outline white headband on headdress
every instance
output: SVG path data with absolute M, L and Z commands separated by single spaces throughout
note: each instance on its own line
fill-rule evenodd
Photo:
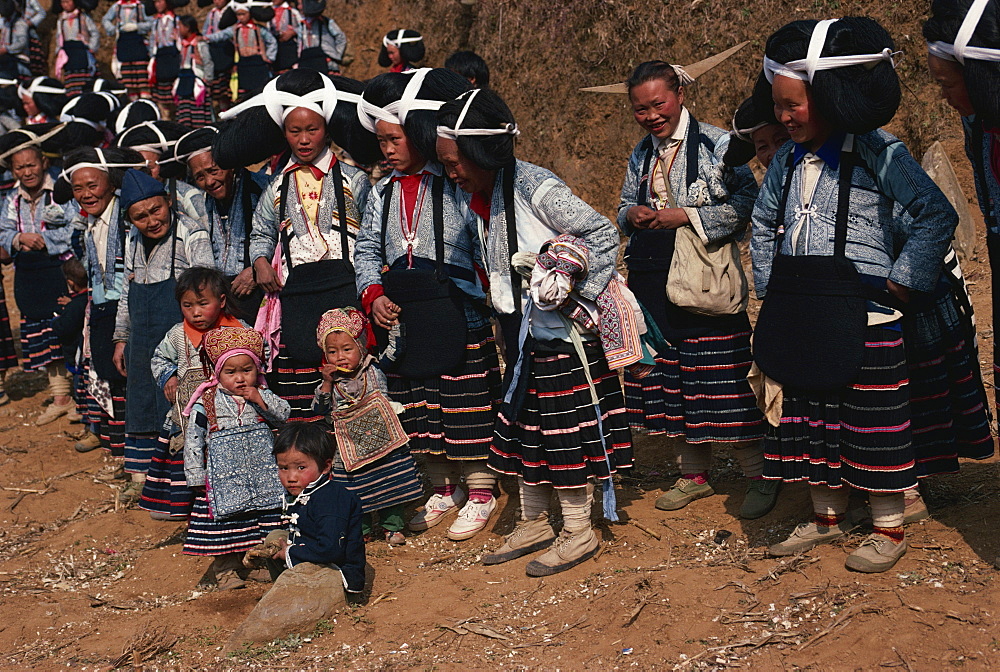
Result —
M 122 133 L 116 142 L 117 147 L 124 147 L 132 149 L 136 151 L 146 151 L 156 153 L 161 155 L 170 150 L 176 141 L 168 141 L 160 129 L 156 126 L 156 122 L 150 121 L 145 121 L 131 127 Z M 139 145 L 123 145 L 122 142 L 133 131 L 142 128 L 150 128 L 158 138 L 158 142 L 150 143 Z
M 405 29 L 401 29 L 396 32 L 396 38 L 390 38 L 389 35 L 384 36 L 382 42 L 384 46 L 394 46 L 398 48 L 405 43 L 413 43 L 422 41 L 423 37 L 419 35 L 408 37 L 404 36 Z
M 836 69 L 852 66 L 887 61 L 895 68 L 893 57 L 896 52 L 887 47 L 879 53 L 821 57 L 820 55 L 824 46 L 829 28 L 838 19 L 826 19 L 818 22 L 813 30 L 805 59 L 799 59 L 782 64 L 764 56 L 763 69 L 768 82 L 773 83 L 774 77 L 779 75 L 812 83 L 816 72 L 822 70 Z
M 59 118 L 59 122 L 77 122 L 87 125 L 96 130 L 101 130 L 101 124 L 86 118 L 73 115 L 71 112 L 81 98 L 78 96 L 71 99 L 62 109 Z
M 432 68 L 421 68 L 400 74 L 410 76 L 410 80 L 407 84 L 400 99 L 382 107 L 377 106 L 361 97 L 357 106 L 357 113 L 362 126 L 371 132 L 375 133 L 375 125 L 377 121 L 384 121 L 401 126 L 405 124 L 407 115 L 413 111 L 421 110 L 436 111 L 447 101 L 423 99 L 417 97 L 424 80 Z
M 116 89 L 110 88 L 111 84 L 107 80 L 101 79 L 97 79 L 94 84 L 93 92 L 98 93 L 110 93 L 114 95 L 123 95 L 127 93 L 127 91 L 124 87 Z
M 158 106 L 150 100 L 140 99 L 129 103 L 122 108 L 121 112 L 119 112 L 114 125 L 114 131 L 116 135 L 120 135 L 126 131 L 125 125 L 127 122 L 129 111 L 132 106 L 145 105 L 151 108 L 154 112 L 157 120 L 161 120 L 161 114 Z
M 23 150 L 32 147 L 36 147 L 41 151 L 41 143 L 59 133 L 67 124 L 61 122 L 45 133 L 39 136 L 27 128 L 18 129 L 14 132 L 28 136 L 28 140 L 13 147 L 0 155 L 0 163 L 4 163 L 9 158 Z
M 1000 49 L 983 47 L 969 46 L 972 37 L 981 19 L 989 0 L 974 0 L 967 13 L 956 35 L 954 45 L 939 41 L 928 43 L 928 50 L 930 54 L 946 60 L 956 61 L 963 64 L 968 59 L 996 62 L 1000 62 Z
M 111 168 L 121 168 L 125 169 L 132 168 L 143 168 L 147 167 L 145 163 L 115 163 L 107 161 L 101 148 L 94 148 L 99 160 L 95 162 L 83 161 L 63 169 L 59 177 L 67 182 L 71 182 L 72 177 L 75 172 L 84 168 L 94 168 L 109 174 Z
M 46 85 L 42 83 L 46 77 L 35 77 L 26 89 L 23 85 L 18 84 L 18 95 L 21 97 L 33 97 L 35 93 L 57 94 L 66 94 L 65 88 Z
M 358 95 L 338 90 L 334 84 L 327 76 L 320 74 L 323 87 L 300 96 L 293 93 L 277 89 L 277 79 L 273 79 L 266 85 L 261 93 L 226 111 L 219 116 L 223 119 L 229 119 L 252 107 L 263 106 L 276 125 L 282 127 L 287 116 L 296 108 L 303 108 L 315 112 L 327 122 L 331 120 L 338 102 L 343 101 L 356 104 L 362 98 Z
M 14 79 L 10 79 L 0 78 L 0 87 L 9 86 L 19 86 L 20 84 L 18 80 Z
M 172 157 L 157 161 L 157 163 L 161 165 L 172 162 L 177 162 L 186 161 L 200 154 L 213 151 L 211 143 L 206 147 L 202 147 L 183 154 L 176 154 L 177 150 L 188 137 L 202 130 L 208 130 L 218 134 L 219 130 L 214 126 L 209 125 L 189 132 L 179 138 L 174 145 L 174 153 Z
M 237 2 L 237 0 L 232 0 L 228 3 L 227 7 L 233 11 L 234 13 L 240 11 L 249 11 L 253 8 L 257 7 L 266 8 L 272 7 L 274 3 L 263 0 L 246 0 L 242 2 Z
M 474 98 L 479 93 L 480 89 L 474 89 L 460 95 L 456 100 L 467 99 L 457 119 L 454 129 L 439 125 L 437 129 L 437 137 L 456 140 L 461 136 L 483 136 L 506 135 L 519 136 L 520 132 L 516 124 L 506 123 L 503 128 L 482 129 L 472 128 L 462 128 L 462 124 L 470 108 Z
M 739 140 L 750 143 L 753 143 L 752 133 L 771 124 L 768 122 L 761 122 L 749 128 L 741 129 L 737 127 L 736 119 L 736 115 L 734 114 L 731 127 L 730 135 L 731 135 Z

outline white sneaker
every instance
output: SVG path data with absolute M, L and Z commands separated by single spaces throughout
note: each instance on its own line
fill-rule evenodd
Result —
M 445 516 L 465 503 L 466 496 L 462 488 L 457 488 L 451 496 L 442 496 L 435 493 L 428 499 L 423 508 L 407 525 L 411 531 L 424 531 L 440 523 Z
M 449 529 L 447 534 L 448 538 L 454 541 L 459 541 L 469 539 L 485 528 L 497 505 L 496 498 L 492 497 L 486 502 L 469 501 L 459 513 L 457 518 Z

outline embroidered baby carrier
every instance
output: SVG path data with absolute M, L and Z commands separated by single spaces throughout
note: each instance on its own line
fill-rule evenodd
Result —
M 758 367 L 769 377 L 788 387 L 808 391 L 830 391 L 842 388 L 856 380 L 860 372 L 864 353 L 867 322 L 867 299 L 896 308 L 898 304 L 888 293 L 863 283 L 855 265 L 846 256 L 847 227 L 853 172 L 859 158 L 854 149 L 841 152 L 838 199 L 833 256 L 813 255 L 788 255 L 780 253 L 785 233 L 778 234 L 770 279 L 754 332 L 753 354 Z M 779 223 L 784 220 L 794 169 L 793 154 L 789 152 L 786 177 L 778 211 Z
M 346 471 L 352 472 L 380 459 L 408 443 L 408 437 L 389 401 L 376 386 L 371 392 L 368 388 L 372 382 L 368 372 L 365 372 L 365 386 L 358 398 L 342 410 L 332 410 L 331 420 L 339 451 Z M 338 388 L 334 391 L 339 393 L 346 399 L 350 399 L 342 389 Z M 337 406 L 335 398 L 333 404 Z
M 288 271 L 279 299 L 281 304 L 281 341 L 287 356 L 296 361 L 314 363 L 322 360 L 322 353 L 315 340 L 315 328 L 324 312 L 330 309 L 358 305 L 354 266 L 350 259 L 345 189 L 339 161 L 334 161 L 329 174 L 323 179 L 333 181 L 337 204 L 342 258 L 317 261 L 293 266 L 290 248 L 291 236 L 291 222 L 286 222 L 285 216 L 292 170 L 284 174 L 280 189 L 279 220 L 280 240 Z M 317 208 L 318 220 L 321 208 Z
M 217 423 L 216 398 L 217 388 L 213 387 L 205 392 L 202 399 L 208 424 L 206 467 L 207 478 L 206 495 L 212 516 L 216 519 L 230 517 L 248 512 L 281 508 L 285 491 L 280 482 L 271 452 L 274 438 L 271 428 L 260 417 L 254 424 L 219 430 Z
M 434 268 L 405 268 L 408 255 L 404 255 L 391 269 L 388 264 L 386 246 L 390 205 L 394 191 L 392 182 L 387 184 L 383 196 L 381 231 L 382 286 L 386 296 L 400 307 L 400 329 L 404 345 L 401 354 L 387 370 L 407 378 L 429 378 L 455 372 L 464 365 L 466 356 L 467 324 L 464 294 L 450 279 L 444 263 L 444 225 L 443 202 L 444 176 L 434 175 L 431 186 L 435 264 Z M 400 215 L 404 207 L 400 198 Z

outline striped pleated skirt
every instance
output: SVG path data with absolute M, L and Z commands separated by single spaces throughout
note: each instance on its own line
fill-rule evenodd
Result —
M 0 372 L 2 372 L 18 366 L 18 358 L 13 335 L 11 330 L 9 314 L 7 308 L 5 296 L 2 283 L 2 275 L 0 275 Z
M 22 352 L 25 370 L 34 370 L 43 369 L 49 364 L 63 361 L 62 352 L 59 340 L 53 331 L 48 320 L 38 321 L 29 320 L 22 318 L 20 324 Z
M 537 341 L 526 356 L 526 384 L 523 399 L 515 411 L 506 404 L 501 405 L 488 460 L 489 467 L 500 473 L 520 476 L 530 485 L 551 484 L 558 489 L 585 486 L 589 477 L 606 479 L 619 470 L 633 466 L 633 450 L 622 388 L 617 374 L 609 369 L 600 343 L 596 341 L 585 342 L 584 349 L 599 403 L 600 414 L 593 403 L 586 372 L 572 344 L 561 341 Z
M 361 499 L 363 513 L 371 513 L 396 505 L 405 504 L 420 498 L 423 494 L 423 488 L 416 464 L 407 447 L 405 446 L 376 461 L 352 472 L 346 472 L 339 456 L 334 462 L 331 479 L 353 492 Z
M 974 342 L 974 328 L 970 316 L 961 311 L 954 295 L 946 286 L 924 305 L 908 312 L 902 320 L 910 380 L 912 438 L 916 459 L 918 477 L 959 471 L 958 458 L 986 459 L 994 455 L 994 443 L 989 424 L 987 398 L 980 374 L 978 352 Z
M 228 104 L 232 103 L 232 90 L 231 86 L 232 66 L 224 71 L 216 74 L 209 84 L 210 95 L 212 100 Z
M 173 105 L 174 102 L 172 89 L 173 81 L 162 82 L 158 81 L 151 87 L 151 99 L 158 105 L 162 107 Z
M 305 421 L 309 422 L 322 419 L 321 415 L 312 410 L 312 403 L 316 388 L 322 380 L 320 369 L 290 358 L 284 354 L 285 348 L 281 345 L 271 371 L 266 377 L 268 387 L 291 406 L 290 421 Z
M 94 74 L 89 71 L 74 71 L 63 73 L 63 82 L 68 97 L 74 97 L 83 93 L 94 78 Z
M 911 435 L 911 416 L 909 378 L 901 331 L 875 326 L 867 328 L 862 368 L 857 380 L 845 388 L 830 392 L 804 392 L 785 387 L 782 415 L 779 427 L 768 426 L 764 444 L 765 458 L 764 477 L 773 480 L 800 481 L 837 487 L 846 485 L 869 492 L 899 492 L 916 485 L 917 469 Z
M 211 101 L 207 95 L 204 101 L 199 105 L 195 100 L 187 98 L 178 98 L 176 102 L 176 108 L 175 121 L 196 128 L 197 128 L 213 123 L 213 115 Z
M 125 433 L 124 458 L 124 468 L 127 473 L 147 473 L 154 453 L 158 443 L 158 435 L 151 433 Z
M 386 374 L 389 396 L 405 408 L 399 419 L 409 437 L 411 452 L 445 455 L 450 459 L 462 460 L 485 459 L 489 453 L 496 416 L 495 409 L 500 396 L 501 382 L 498 356 L 491 325 L 476 328 L 470 327 L 467 332 L 466 359 L 462 370 L 455 376 L 445 375 L 433 378 L 415 379 Z
M 629 420 L 632 427 L 656 434 L 683 437 L 687 443 L 726 442 L 740 442 L 760 439 L 764 433 L 764 420 L 747 379 L 752 362 L 749 330 L 730 333 L 715 331 L 705 335 L 682 340 L 658 354 L 655 370 L 640 380 L 625 372 L 625 390 Z
M 121 83 L 127 90 L 130 95 L 138 95 L 142 90 L 149 90 L 148 61 L 121 62 Z
M 125 383 L 113 383 L 111 387 L 113 413 L 109 414 L 105 411 L 93 399 L 93 405 L 96 406 L 95 412 L 99 419 L 99 436 L 103 448 L 109 451 L 112 456 L 123 457 L 125 453 Z
M 194 497 L 193 491 L 187 486 L 184 468 L 184 458 L 183 449 L 173 454 L 170 448 L 170 440 L 172 436 L 178 436 L 181 430 L 169 420 L 158 437 L 156 448 L 151 458 L 147 475 L 138 506 L 147 511 L 168 515 L 178 519 L 186 519 L 190 513 Z
M 195 496 L 188 522 L 188 526 L 183 549 L 183 554 L 201 556 L 214 556 L 237 552 L 245 552 L 264 540 L 269 532 L 280 529 L 282 525 L 280 509 L 250 512 L 229 518 L 218 520 L 212 519 L 206 497 L 203 492 Z
M 34 77 L 48 76 L 48 66 L 47 57 L 35 28 L 30 28 L 28 32 L 28 46 L 29 66 L 31 73 Z

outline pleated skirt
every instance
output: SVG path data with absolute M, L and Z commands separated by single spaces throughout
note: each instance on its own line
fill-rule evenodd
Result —
M 168 515 L 181 521 L 190 515 L 194 497 L 193 491 L 187 486 L 184 470 L 184 456 L 182 450 L 173 455 L 170 451 L 170 438 L 180 433 L 179 428 L 169 421 L 158 437 L 156 447 L 151 457 L 146 479 L 138 506 L 147 511 Z
M 83 93 L 94 77 L 94 73 L 87 71 L 76 71 L 72 72 L 63 72 L 63 82 L 68 97 L 74 97 Z
M 524 398 L 513 418 L 507 404 L 501 405 L 488 460 L 489 467 L 500 473 L 520 476 L 530 485 L 550 484 L 558 488 L 580 487 L 586 485 L 588 478 L 606 479 L 619 470 L 633 466 L 633 451 L 623 391 L 617 374 L 609 370 L 601 345 L 595 341 L 585 342 L 584 349 L 599 403 L 600 414 L 594 405 L 585 370 L 572 344 L 559 341 L 536 342 L 527 358 L 527 368 L 522 374 L 528 377 Z
M 331 479 L 358 495 L 361 501 L 363 513 L 371 513 L 395 505 L 404 504 L 420 498 L 423 494 L 423 488 L 415 462 L 407 447 L 405 446 L 360 469 L 350 472 L 346 472 L 339 457 L 334 462 Z
M 206 496 L 202 493 L 195 496 L 188 522 L 188 526 L 183 549 L 183 554 L 201 556 L 214 556 L 237 552 L 245 552 L 262 541 L 268 533 L 282 527 L 280 509 L 252 512 L 220 520 L 216 520 L 211 517 Z
M 109 414 L 100 407 L 95 400 L 91 399 L 94 409 L 93 413 L 97 415 L 99 422 L 99 436 L 103 448 L 109 451 L 113 457 L 124 457 L 125 451 L 125 398 L 124 394 L 125 383 L 111 385 L 113 414 Z
M 272 370 L 266 377 L 268 386 L 280 397 L 289 403 L 291 408 L 290 421 L 313 421 L 322 419 L 322 415 L 318 414 L 311 409 L 316 388 L 322 380 L 320 369 L 290 358 L 284 354 L 284 346 L 280 346 L 278 355 L 275 359 Z
M 405 408 L 399 419 L 409 437 L 411 452 L 444 455 L 450 459 L 463 460 L 485 459 L 489 455 L 496 415 L 495 410 L 501 391 L 501 382 L 498 356 L 491 326 L 487 324 L 481 328 L 468 328 L 465 364 L 457 376 L 444 375 L 432 378 L 415 379 L 386 374 L 389 396 Z
M 194 99 L 184 98 L 177 99 L 177 105 L 175 119 L 178 123 L 184 124 L 196 128 L 211 124 L 213 120 L 211 101 L 207 95 L 203 103 L 199 104 Z
M 216 75 L 211 81 L 209 87 L 212 100 L 227 103 L 232 103 L 232 91 L 231 86 L 232 66 L 223 72 Z
M 779 428 L 768 426 L 764 442 L 765 457 L 764 477 L 771 480 L 800 481 L 837 487 L 846 485 L 869 492 L 899 492 L 916 485 L 917 469 L 912 439 L 909 377 L 901 332 L 876 326 L 867 328 L 862 369 L 856 382 L 842 389 L 831 392 L 805 392 L 785 387 L 782 415 Z
M 124 458 L 124 468 L 127 473 L 147 473 L 158 442 L 158 435 L 151 433 L 125 433 Z
M 126 87 L 130 94 L 136 94 L 141 91 L 149 89 L 148 61 L 121 62 L 121 84 Z
M 11 329 L 9 315 L 6 304 L 5 294 L 2 285 L 2 275 L 0 275 L 0 372 L 5 371 L 18 366 L 18 358 L 13 335 Z
M 151 87 L 151 98 L 158 106 L 165 107 L 174 104 L 173 93 L 172 91 L 173 81 L 163 82 L 158 81 Z
M 49 320 L 35 321 L 22 318 L 20 324 L 22 352 L 25 370 L 35 370 L 44 369 L 47 365 L 58 362 L 63 361 L 61 346 L 58 338 L 51 328 Z
M 625 390 L 629 421 L 633 428 L 645 430 L 650 433 L 684 438 L 689 443 L 756 441 L 763 436 L 765 422 L 746 377 L 751 366 L 750 330 L 731 333 L 716 331 L 706 335 L 682 340 L 658 355 L 655 369 L 643 379 L 637 379 L 626 371 Z

